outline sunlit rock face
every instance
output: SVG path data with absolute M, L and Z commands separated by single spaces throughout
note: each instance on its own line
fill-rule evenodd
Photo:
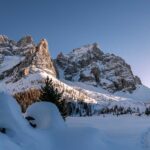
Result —
M 112 93 L 120 91 L 127 91 L 131 92 L 135 90 L 137 86 L 142 84 L 139 78 L 133 75 L 131 68 L 123 59 L 113 54 L 105 54 L 99 47 L 97 43 L 86 45 L 80 48 L 73 49 L 73 51 L 66 55 L 60 53 L 54 61 L 49 54 L 48 42 L 43 38 L 37 45 L 33 40 L 32 36 L 26 36 L 22 38 L 18 41 L 11 40 L 7 37 L 3 35 L 0 35 L 0 91 L 5 91 L 14 96 L 21 105 L 24 112 L 28 106 L 39 99 L 41 87 L 45 84 L 45 79 L 48 77 L 53 80 L 54 85 L 61 93 L 63 90 L 63 98 L 72 101 L 76 101 L 81 100 L 85 101 L 89 103 L 97 103 L 96 99 L 100 100 L 104 100 L 104 98 L 99 98 L 95 99 L 94 94 L 90 94 L 82 89 L 81 84 L 85 83 L 84 86 L 89 85 L 96 86 L 96 89 L 101 89 L 101 87 Z M 80 82 L 78 89 L 74 87 L 75 81 Z M 67 80 L 72 81 L 72 82 L 65 81 Z M 108 98 L 109 101 L 112 98 Z
M 28 107 L 27 106 L 38 100 L 38 99 L 40 95 L 40 88 L 42 83 L 44 83 L 45 78 L 49 75 L 56 77 L 56 72 L 54 67 L 53 62 L 49 53 L 47 40 L 43 39 L 36 45 L 33 40 L 31 36 L 26 36 L 20 39 L 18 42 L 11 40 L 5 36 L 1 35 L 0 38 L 0 91 L 8 92 L 10 94 L 14 95 L 17 100 L 21 105 L 23 110 L 24 110 Z
M 94 100 L 85 94 L 62 82 L 58 79 L 57 78 L 58 74 L 57 69 L 49 53 L 48 43 L 46 39 L 42 39 L 38 44 L 35 44 L 32 37 L 30 36 L 26 36 L 22 38 L 18 41 L 14 41 L 3 35 L 1 35 L 0 38 L 0 91 L 6 92 L 14 96 L 19 103 L 22 107 L 22 110 L 25 111 L 28 106 L 35 102 L 39 100 L 41 86 L 43 86 L 47 77 L 47 76 L 54 81 L 53 82 L 53 83 L 56 89 L 57 88 L 61 93 L 63 90 L 63 98 L 69 100 L 76 99 L 74 100 L 81 99 L 85 99 L 90 101 L 94 101 Z
M 3 79 L 9 77 L 10 77 L 8 81 L 6 82 L 16 82 L 22 78 L 31 74 L 35 73 L 39 71 L 44 70 L 48 72 L 52 75 L 56 77 L 56 72 L 52 61 L 48 51 L 48 44 L 46 40 L 44 39 L 42 39 L 38 45 L 34 44 L 33 40 L 31 36 L 27 36 L 22 38 L 17 42 L 10 40 L 4 36 L 0 36 L 0 61 L 1 65 L 0 72 L 0 78 Z
M 111 92 L 121 91 L 122 90 L 131 92 L 136 89 L 136 86 L 142 84 L 139 77 L 133 75 L 131 68 L 122 58 L 117 56 L 113 54 L 106 54 L 102 51 L 97 43 L 89 44 L 91 45 L 86 45 L 80 48 L 73 49 L 69 54 L 65 55 L 62 53 L 58 54 L 57 58 L 53 61 L 49 53 L 48 43 L 44 38 L 38 43 L 40 44 L 35 44 L 31 36 L 26 36 L 22 38 L 18 41 L 14 41 L 3 35 L 0 35 L 0 80 L 5 82 L 5 84 L 14 83 L 26 78 L 34 74 L 39 74 L 44 73 L 54 76 L 52 77 L 57 77 L 72 81 L 76 81 L 81 82 L 95 86 L 99 86 Z M 37 81 L 40 83 L 43 77 L 41 75 L 41 79 Z
M 73 51 L 66 55 L 62 53 L 60 53 L 55 61 L 59 70 L 60 70 L 61 74 L 60 78 L 65 78 L 66 80 L 82 82 L 95 86 L 100 86 L 107 90 L 111 92 L 121 91 L 122 90 L 131 92 L 136 89 L 136 85 L 141 84 L 139 77 L 133 75 L 130 65 L 127 64 L 122 58 L 117 56 L 113 54 L 106 54 L 99 48 L 98 44 L 95 43 L 90 45 L 86 45 L 80 48 L 73 49 Z

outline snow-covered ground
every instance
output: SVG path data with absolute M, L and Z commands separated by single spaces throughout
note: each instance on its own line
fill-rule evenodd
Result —
M 68 117 L 65 123 L 61 117 L 58 110 L 55 105 L 47 102 L 38 102 L 31 105 L 23 116 L 20 108 L 16 101 L 10 96 L 2 93 L 0 93 L 0 150 L 64 150 L 150 150 L 150 118 L 143 115 L 141 117 L 133 115 L 124 115 L 117 117 L 118 116 L 109 115 L 94 117 Z M 33 117 L 30 123 L 24 117 Z M 29 123 L 36 124 L 34 129 Z
M 106 117 L 101 116 L 97 117 L 70 117 L 67 119 L 67 123 L 69 127 L 78 128 L 93 128 L 97 130 L 98 138 L 100 139 L 98 139 L 102 144 L 100 149 L 105 150 L 149 150 L 150 148 L 150 118 L 145 116 L 140 117 L 136 116 L 127 115 L 116 117 L 118 116 L 106 115 L 104 116 Z
M 55 105 L 47 102 L 38 102 L 31 105 L 27 110 L 25 114 L 26 117 L 32 117 L 32 122 L 26 120 L 23 115 L 19 106 L 15 100 L 11 96 L 1 93 L 0 94 L 0 150 L 91 150 L 91 149 L 95 150 L 99 150 L 102 144 L 101 141 L 97 140 L 97 130 L 93 128 L 89 127 L 80 128 L 72 127 L 67 127 L 67 126 L 60 115 L 58 110 Z M 29 123 L 35 124 L 36 126 L 34 129 Z

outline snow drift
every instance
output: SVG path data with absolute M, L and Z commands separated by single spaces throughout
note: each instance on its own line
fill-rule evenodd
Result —
M 35 120 L 36 128 L 33 128 L 29 123 L 24 117 L 21 112 L 21 110 L 14 98 L 4 93 L 0 93 L 0 129 L 4 128 L 6 133 L 0 132 L 0 150 L 43 150 L 41 149 L 48 150 L 82 150 L 84 149 L 89 150 L 93 149 L 95 150 L 99 150 L 103 145 L 101 141 L 100 134 L 98 134 L 97 130 L 89 127 L 83 128 L 77 128 L 67 127 L 64 122 L 60 115 L 58 110 L 55 105 L 47 102 L 39 102 L 31 105 L 27 110 L 24 116 L 32 116 Z

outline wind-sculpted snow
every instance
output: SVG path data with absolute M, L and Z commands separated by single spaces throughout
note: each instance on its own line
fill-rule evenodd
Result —
M 80 128 L 72 127 L 67 127 L 67 126 L 61 117 L 55 105 L 47 102 L 39 102 L 31 105 L 25 114 L 26 117 L 32 117 L 35 122 L 36 126 L 34 129 L 27 120 L 26 120 L 21 112 L 20 107 L 14 99 L 10 96 L 4 93 L 0 93 L 0 150 L 57 150 L 82 150 L 84 149 L 89 150 L 93 149 L 94 150 L 98 150 L 103 147 L 103 143 L 101 140 L 100 136 L 97 131 L 98 130 L 91 127 Z
M 143 134 L 141 138 L 141 143 L 143 147 L 143 149 L 148 150 L 150 149 L 150 128 L 146 129 L 146 130 Z
M 107 150 L 149 150 L 150 148 L 150 121 L 149 117 L 143 117 L 126 115 L 117 117 L 117 116 L 108 115 L 102 116 L 104 115 L 97 117 L 79 117 L 73 118 L 75 117 L 68 118 L 67 123 L 69 127 L 77 127 L 81 128 L 88 127 L 92 127 L 99 130 L 97 132 L 99 133 L 100 138 L 104 145 L 100 149 Z
M 55 129 L 65 128 L 65 126 L 64 121 L 60 115 L 59 111 L 58 110 L 54 104 L 47 102 L 38 102 L 33 104 L 27 109 L 27 110 L 25 114 L 26 117 L 31 116 L 36 119 L 35 120 L 34 122 L 37 126 L 37 128 L 44 129 L 53 129 L 57 128 Z

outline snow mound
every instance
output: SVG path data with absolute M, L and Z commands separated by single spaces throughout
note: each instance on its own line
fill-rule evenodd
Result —
M 1 115 L 0 121 L 0 125 L 1 129 L 3 127 L 13 130 L 17 131 L 18 130 L 18 126 L 22 127 L 24 123 L 26 123 L 22 115 L 21 116 L 21 111 L 20 107 L 17 103 L 15 99 L 9 95 L 8 95 L 4 93 L 0 93 L 0 117 Z
M 19 106 L 13 97 L 4 93 L 0 93 L 0 128 L 1 128 L 5 129 L 5 133 L 0 132 L 0 149 L 5 150 L 3 149 L 12 150 L 23 150 L 27 149 L 30 150 L 30 147 L 34 150 L 36 144 L 33 144 L 30 139 L 32 138 L 31 131 L 30 133 L 30 128 L 28 123 L 24 118 L 21 112 L 21 110 Z
M 35 120 L 34 122 L 37 126 L 37 128 L 44 129 L 64 128 L 65 126 L 65 124 L 57 108 L 54 104 L 47 102 L 39 102 L 32 104 L 27 110 L 25 114 L 26 117 L 29 116 L 33 117 Z

